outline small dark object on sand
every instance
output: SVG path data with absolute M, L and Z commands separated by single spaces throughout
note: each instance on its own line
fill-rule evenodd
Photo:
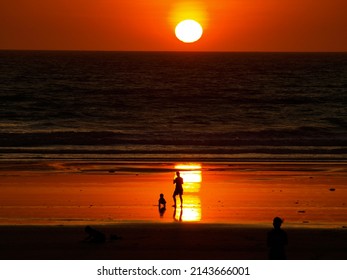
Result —
M 337 189 L 333 188 L 328 189 L 331 191 L 335 191 Z
M 105 234 L 95 229 L 90 226 L 86 226 L 85 229 L 85 231 L 88 235 L 86 239 L 84 240 L 85 242 L 96 243 L 104 243 L 106 240 Z

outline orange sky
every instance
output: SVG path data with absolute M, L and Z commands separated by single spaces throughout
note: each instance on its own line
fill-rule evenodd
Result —
M 38 49 L 71 50 L 118 50 L 161 51 L 183 50 L 192 51 L 347 51 L 347 0 L 341 0 L 153 0 L 5 0 L 0 2 L 0 49 Z M 205 30 L 201 40 L 193 44 L 185 44 L 177 40 L 174 34 L 174 27 L 177 22 L 186 17 L 191 17 L 201 22 Z

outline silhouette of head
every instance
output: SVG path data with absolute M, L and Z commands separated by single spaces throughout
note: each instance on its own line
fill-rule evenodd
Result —
M 178 170 L 176 173 L 177 176 L 180 176 L 180 172 Z
M 161 192 L 160 197 L 161 198 L 165 197 L 164 196 Z
M 281 218 L 277 217 L 276 216 L 273 220 L 273 225 L 275 229 L 279 229 L 281 226 L 283 222 L 283 220 Z

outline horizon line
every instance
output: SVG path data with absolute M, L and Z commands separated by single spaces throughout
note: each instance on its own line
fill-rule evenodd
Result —
M 89 49 L 91 50 L 75 49 L 1 49 L 0 47 L 0 51 L 15 51 L 22 52 L 20 51 L 26 52 L 24 51 L 31 52 L 117 52 L 150 53 L 189 53 L 246 53 L 347 53 L 347 50 L 337 51 L 320 51 L 316 50 L 308 51 L 293 51 L 289 50 L 285 51 L 263 50 L 252 50 L 254 51 L 246 50 L 210 50 L 212 51 L 204 50 L 95 50 Z

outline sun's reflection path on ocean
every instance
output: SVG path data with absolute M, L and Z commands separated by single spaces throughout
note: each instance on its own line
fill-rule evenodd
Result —
M 183 186 L 184 190 L 183 199 L 183 207 L 178 207 L 174 209 L 173 217 L 175 221 L 200 221 L 202 217 L 201 204 L 200 196 L 199 194 L 201 186 L 202 180 L 202 169 L 200 164 L 194 164 L 191 163 L 187 164 L 179 164 L 175 166 L 175 169 L 180 172 L 182 179 L 183 177 L 184 182 Z

